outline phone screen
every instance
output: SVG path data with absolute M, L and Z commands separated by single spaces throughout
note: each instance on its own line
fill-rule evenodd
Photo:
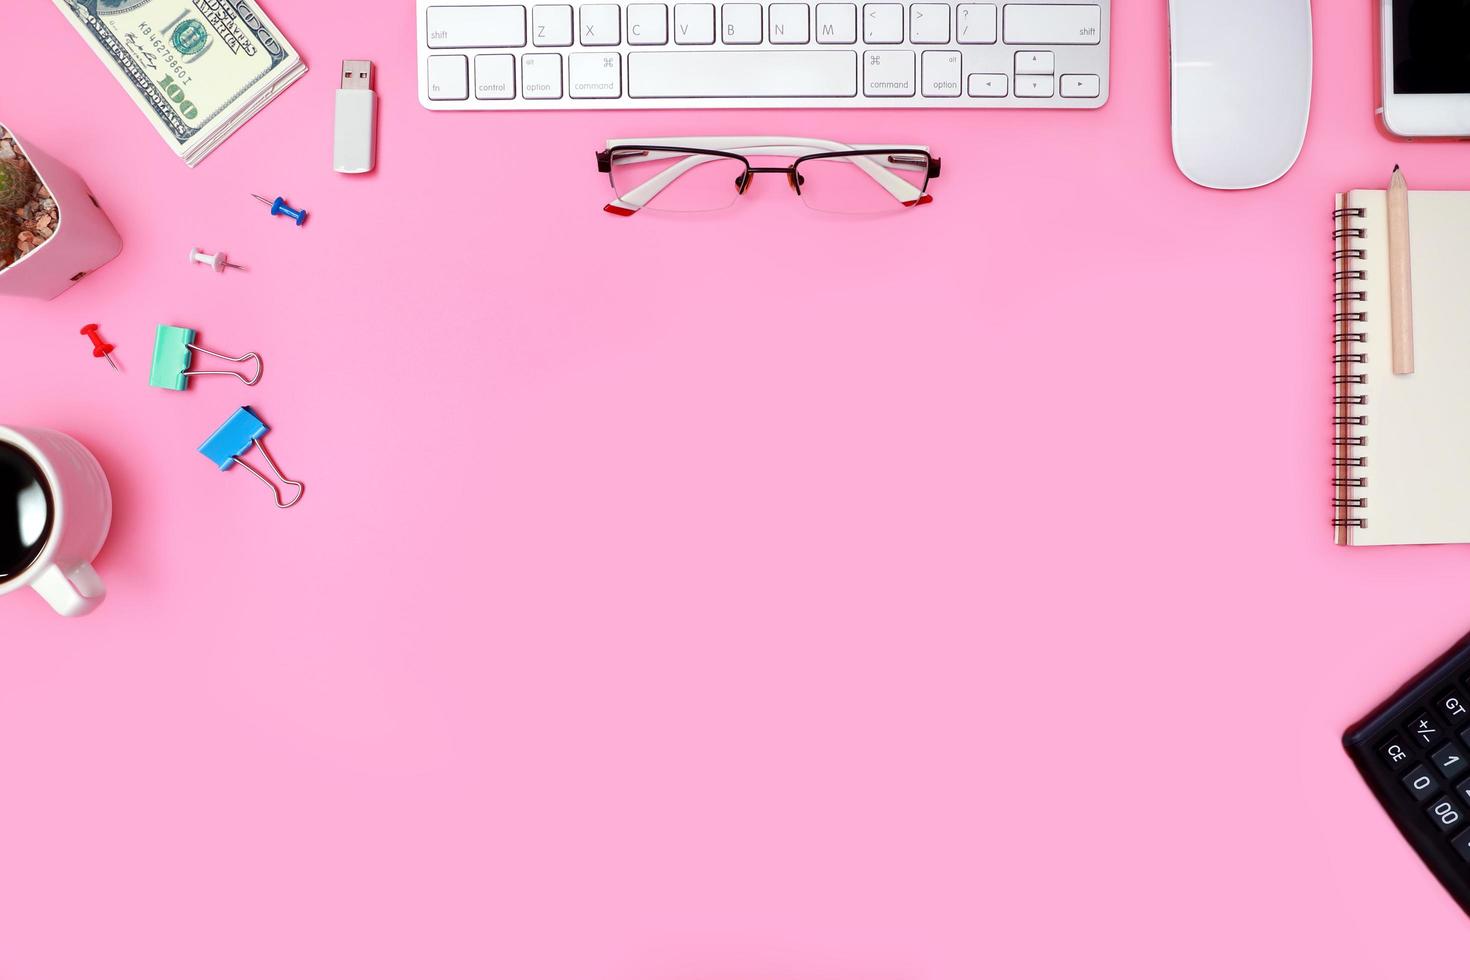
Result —
M 1393 0 L 1393 89 L 1396 94 L 1439 94 L 1470 93 L 1470 0 Z

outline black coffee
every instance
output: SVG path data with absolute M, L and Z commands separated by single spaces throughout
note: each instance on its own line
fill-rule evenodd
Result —
M 53 510 L 50 487 L 44 475 L 32 459 L 12 445 L 0 443 L 0 584 L 28 570 L 44 548 L 51 531 Z

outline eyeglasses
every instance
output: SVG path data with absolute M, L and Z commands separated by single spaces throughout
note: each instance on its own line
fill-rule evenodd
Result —
M 784 174 L 791 189 L 813 210 L 846 214 L 868 214 L 902 210 L 933 201 L 926 190 L 929 179 L 939 176 L 940 160 L 929 153 L 927 147 L 891 147 L 788 137 L 700 137 L 660 143 L 642 140 L 609 140 L 606 149 L 597 153 L 598 172 L 607 173 L 617 197 L 603 209 L 619 216 L 630 216 L 642 209 L 670 212 L 708 212 L 728 207 L 749 189 L 755 174 Z M 795 157 L 789 167 L 752 166 L 751 157 Z

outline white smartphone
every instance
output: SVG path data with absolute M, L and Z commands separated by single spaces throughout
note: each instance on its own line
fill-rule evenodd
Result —
M 1381 54 L 1379 72 L 1381 95 L 1379 117 L 1386 132 L 1402 138 L 1470 138 L 1470 0 L 1380 0 L 1379 30 Z

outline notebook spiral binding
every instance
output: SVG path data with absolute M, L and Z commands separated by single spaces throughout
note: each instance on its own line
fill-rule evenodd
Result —
M 1348 544 L 1352 529 L 1366 527 L 1366 519 L 1360 516 L 1367 499 L 1352 492 L 1366 487 L 1366 478 L 1362 473 L 1367 458 L 1358 452 L 1366 445 L 1366 415 L 1354 411 L 1367 403 L 1367 397 L 1363 390 L 1367 375 L 1353 371 L 1353 366 L 1366 363 L 1364 324 L 1368 316 L 1364 310 L 1366 270 L 1356 265 L 1366 260 L 1366 252 L 1358 243 L 1366 237 L 1366 230 L 1353 224 L 1353 220 L 1364 218 L 1364 209 L 1340 207 L 1334 211 L 1334 358 L 1334 470 L 1333 523 L 1335 540 L 1340 544 Z

